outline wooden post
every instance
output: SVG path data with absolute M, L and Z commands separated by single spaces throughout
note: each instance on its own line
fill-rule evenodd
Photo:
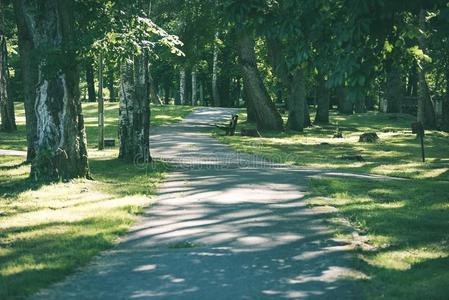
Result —
M 103 150 L 104 148 L 104 109 L 103 88 L 103 53 L 104 52 L 100 51 L 99 58 L 99 81 L 98 102 L 98 150 Z

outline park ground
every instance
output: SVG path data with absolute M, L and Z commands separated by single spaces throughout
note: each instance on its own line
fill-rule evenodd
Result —
M 95 181 L 79 180 L 42 186 L 27 178 L 31 167 L 23 162 L 24 158 L 15 156 L 0 156 L 0 299 L 21 299 L 61 279 L 87 263 L 101 251 L 112 247 L 120 235 L 126 233 L 144 207 L 151 205 L 153 196 L 164 174 L 163 169 L 153 165 L 144 169 L 117 160 L 118 147 L 97 152 L 96 104 L 86 103 L 83 107 L 88 138 L 91 171 Z M 18 133 L 0 133 L 0 149 L 26 150 L 24 109 L 22 104 L 16 104 L 16 110 Z M 180 106 L 154 106 L 152 110 L 151 122 L 154 126 L 178 122 L 194 109 L 190 107 Z M 118 103 L 110 103 L 105 106 L 105 137 L 117 137 Z
M 364 115 L 343 116 L 331 115 L 331 125 L 323 127 L 314 126 L 302 134 L 286 133 L 264 133 L 262 138 L 216 136 L 239 151 L 251 153 L 303 167 L 325 168 L 336 173 L 376 174 L 401 178 L 374 180 L 333 176 L 312 179 L 310 183 L 312 190 L 306 198 L 310 206 L 329 206 L 337 208 L 338 212 L 328 213 L 328 223 L 340 229 L 335 233 L 340 237 L 352 236 L 355 229 L 364 240 L 355 251 L 358 269 L 367 276 L 361 283 L 367 298 L 446 299 L 449 293 L 449 159 L 449 134 L 435 131 L 427 132 L 426 141 L 427 163 L 420 162 L 420 145 L 408 127 L 414 118 L 406 115 L 369 113 Z M 6 156 L 0 157 L 0 298 L 22 298 L 61 279 L 79 267 L 87 264 L 94 255 L 112 246 L 119 236 L 126 232 L 144 206 L 152 205 L 151 198 L 164 175 L 159 169 L 137 169 L 116 159 L 118 149 L 96 152 L 96 104 L 85 104 L 84 109 L 86 120 L 91 167 L 95 181 L 77 180 L 72 182 L 41 186 L 27 179 L 30 166 L 21 164 L 24 158 Z M 26 149 L 23 106 L 17 105 L 19 131 L 15 134 L 0 134 L 0 149 L 22 150 Z M 155 106 L 152 110 L 152 125 L 159 125 L 178 121 L 191 111 L 191 107 Z M 106 137 L 116 136 L 117 104 L 106 105 Z M 376 131 L 380 137 L 380 142 L 373 144 L 358 143 L 358 135 L 370 131 Z M 361 162 L 340 159 L 349 155 L 360 155 L 365 159 Z M 333 139 L 337 125 L 343 134 L 344 139 Z M 246 122 L 243 114 L 239 128 L 255 126 Z M 281 153 L 295 153 L 287 156 Z
M 337 173 L 371 174 L 394 177 L 394 179 L 372 180 L 342 176 L 329 176 L 311 180 L 311 192 L 308 196 L 308 204 L 312 207 L 330 206 L 338 209 L 328 215 L 328 222 L 339 229 L 336 234 L 341 237 L 353 238 L 354 228 L 363 241 L 354 253 L 358 259 L 358 269 L 368 276 L 362 285 L 368 299 L 448 299 L 449 292 L 449 134 L 438 131 L 427 131 L 425 139 L 426 163 L 421 162 L 421 145 L 409 128 L 415 118 L 408 115 L 370 112 L 366 114 L 346 116 L 331 114 L 331 124 L 326 126 L 313 126 L 301 134 L 289 133 L 263 133 L 262 138 L 240 137 L 242 136 L 226 137 L 216 134 L 221 141 L 229 144 L 237 151 L 256 154 L 272 160 L 303 167 L 323 168 Z M 377 144 L 358 143 L 359 136 L 365 132 L 376 132 L 381 139 Z M 255 128 L 255 124 L 247 123 L 243 113 L 240 128 Z M 361 155 L 364 161 L 349 161 L 341 157 Z M 332 138 L 338 129 L 343 133 L 343 139 Z M 286 153 L 295 155 L 282 155 Z

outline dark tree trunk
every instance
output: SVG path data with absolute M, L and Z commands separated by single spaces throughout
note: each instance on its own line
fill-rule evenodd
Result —
M 442 123 L 442 126 L 441 126 L 444 131 L 449 132 L 449 67 L 446 71 L 445 78 L 446 76 L 446 93 L 445 98 L 443 102 Z
M 150 114 L 148 84 L 148 80 L 147 55 L 142 54 L 135 57 L 134 62 L 134 66 L 125 61 L 122 62 L 120 68 L 120 104 L 119 127 L 120 146 L 119 153 L 119 158 L 123 159 L 130 162 L 141 163 L 145 163 L 151 161 L 149 142 L 149 120 Z
M 150 95 L 150 99 L 151 103 L 161 105 L 163 104 L 159 96 L 156 91 L 157 91 L 157 88 L 152 76 L 151 75 L 151 71 L 149 66 L 148 73 L 148 83 Z M 170 104 L 168 103 L 167 103 L 167 99 L 165 99 L 166 104 Z
M 93 64 L 92 60 L 89 60 L 86 64 L 86 79 L 88 95 L 88 101 L 91 102 L 96 102 L 96 96 L 94 78 L 94 71 Z
M 367 112 L 366 105 L 366 97 L 364 93 L 362 92 L 357 96 L 357 100 L 355 102 L 354 109 L 356 113 L 365 113 Z
M 247 114 L 247 121 L 253 123 L 257 122 L 256 121 L 256 115 L 254 107 L 254 104 L 253 104 L 249 95 L 248 90 L 244 82 L 243 89 L 243 94 L 246 108 Z
M 328 124 L 329 122 L 329 118 L 330 96 L 330 91 L 326 88 L 325 84 L 325 80 L 323 76 L 321 74 L 318 78 L 317 104 L 317 111 L 316 116 L 314 122 L 316 124 Z
M 268 57 L 269 61 L 274 73 L 278 79 L 281 84 L 278 88 L 280 96 L 279 98 L 282 99 L 282 95 L 286 95 L 285 102 L 287 109 L 289 108 L 288 99 L 289 101 L 289 95 L 284 92 L 288 91 L 291 92 L 290 90 L 292 87 L 291 83 L 292 79 L 290 74 L 289 74 L 286 62 L 282 52 L 282 46 L 280 42 L 277 38 L 269 37 L 267 40 L 267 47 Z
M 254 107 L 256 118 L 256 122 L 259 130 L 283 130 L 283 120 L 270 98 L 258 71 L 257 67 L 254 40 L 250 33 L 246 30 L 242 30 L 239 34 L 238 40 L 238 44 L 240 55 L 240 62 L 242 69 L 242 74 L 244 79 L 244 83 L 247 88 L 248 95 L 254 105 Z
M 408 81 L 406 91 L 406 95 L 410 97 L 416 97 L 417 95 L 418 84 L 417 73 L 417 68 L 416 64 L 414 64 L 410 71 L 410 73 L 408 77 Z
M 31 174 L 36 180 L 57 180 L 81 177 L 90 177 L 89 172 L 84 124 L 79 95 L 79 75 L 76 61 L 75 52 L 71 46 L 73 35 L 73 21 L 71 1 L 33 1 L 15 0 L 15 6 L 17 17 L 22 20 L 19 26 L 23 25 L 19 39 L 26 38 L 25 42 L 31 42 L 33 58 L 37 64 L 37 72 L 37 79 L 35 105 L 37 124 L 36 156 L 32 163 Z M 25 66 L 29 68 L 36 65 L 28 65 L 27 56 Z M 48 59 L 47 54 L 51 54 L 51 60 Z
M 215 34 L 214 48 L 213 55 L 212 77 L 212 96 L 213 102 L 212 100 L 213 106 L 217 107 L 221 106 L 220 96 L 219 92 L 218 83 L 218 77 L 219 69 L 218 65 L 219 59 L 219 52 L 218 43 L 219 33 L 218 30 Z
M 33 38 L 32 34 L 28 30 L 26 21 L 23 14 L 22 1 L 18 0 L 14 0 L 14 7 L 18 29 L 18 39 L 22 78 L 24 101 L 26 125 L 27 145 L 27 162 L 32 162 L 36 156 L 37 130 L 37 119 L 35 111 L 36 89 L 38 75 L 37 68 L 37 60 L 35 59 Z
M 9 77 L 7 56 L 6 41 L 6 37 L 2 33 L 2 26 L 0 26 L 0 115 L 1 121 L 0 130 L 10 132 L 18 130 L 17 129 L 15 121 L 14 106 L 13 98 L 8 96 L 8 83 Z M 1 24 L 3 22 L 0 20 Z
M 354 111 L 354 105 L 348 96 L 348 91 L 346 87 L 341 86 L 337 88 L 338 104 L 338 106 L 339 114 L 348 115 L 352 115 Z
M 401 112 L 401 104 L 403 96 L 403 86 L 401 78 L 401 71 L 394 57 L 391 57 L 387 63 L 386 70 L 386 86 L 385 95 L 387 103 L 387 113 L 397 113 Z
M 301 68 L 295 71 L 291 85 L 291 92 L 289 102 L 289 112 L 287 124 L 287 129 L 297 131 L 303 132 L 304 128 L 307 120 L 305 115 L 308 115 L 307 111 L 306 96 L 305 83 L 304 72 Z

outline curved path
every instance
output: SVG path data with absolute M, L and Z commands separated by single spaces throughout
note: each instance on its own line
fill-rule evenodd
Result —
M 36 295 L 34 299 L 300 299 L 346 299 L 357 298 L 350 277 L 351 258 L 350 245 L 331 239 L 331 232 L 322 221 L 320 216 L 307 208 L 304 200 L 309 176 L 317 175 L 317 171 L 273 165 L 250 155 L 236 154 L 228 146 L 220 144 L 204 130 L 208 125 L 224 119 L 228 119 L 233 109 L 201 109 L 193 113 L 182 123 L 160 127 L 152 132 L 153 157 L 169 161 L 176 166 L 161 188 L 155 206 L 149 207 L 140 221 L 116 247 L 97 258 L 93 264 L 62 282 Z

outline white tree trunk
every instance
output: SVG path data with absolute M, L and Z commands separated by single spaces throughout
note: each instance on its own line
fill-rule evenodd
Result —
M 180 74 L 180 101 L 181 105 L 184 105 L 185 103 L 186 85 L 186 74 L 185 69 L 181 69 Z
M 218 88 L 218 71 L 219 73 L 218 66 L 218 62 L 219 48 L 217 42 L 219 35 L 218 31 L 217 33 L 216 31 L 215 38 L 214 46 L 213 59 L 212 82 L 212 93 L 214 106 L 220 107 L 219 106 L 221 105 L 220 100 L 220 98 Z
M 195 69 L 193 69 L 191 74 L 192 78 L 192 97 L 191 102 L 192 106 L 198 105 L 197 104 L 197 74 Z

